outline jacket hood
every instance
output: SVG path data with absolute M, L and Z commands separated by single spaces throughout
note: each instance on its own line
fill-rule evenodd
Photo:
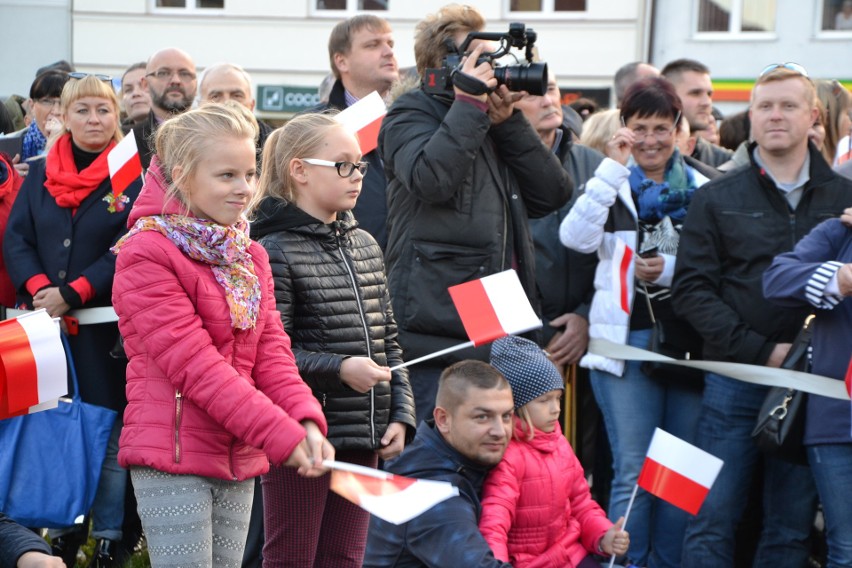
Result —
M 146 173 L 143 187 L 130 212 L 127 224 L 131 228 L 139 218 L 156 215 L 175 214 L 187 213 L 179 200 L 172 198 L 167 198 L 168 185 L 162 172 L 158 157 L 154 155 Z
M 301 228 L 310 233 L 327 234 L 331 233 L 329 226 L 304 211 L 292 203 L 266 196 L 261 202 L 256 212 L 256 218 L 251 224 L 250 232 L 253 239 L 260 239 L 272 233 Z M 335 223 L 336 227 L 345 232 L 353 229 L 358 225 L 350 211 L 339 212 Z

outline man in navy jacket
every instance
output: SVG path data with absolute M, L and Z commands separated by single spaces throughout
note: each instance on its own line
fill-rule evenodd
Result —
M 513 405 L 511 388 L 505 378 L 493 366 L 479 361 L 467 360 L 456 363 L 445 370 L 439 380 L 434 420 L 421 423 L 414 440 L 398 458 L 386 463 L 386 470 L 392 473 L 420 479 L 429 479 L 449 482 L 459 489 L 459 495 L 446 500 L 406 523 L 395 525 L 372 516 L 364 564 L 365 568 L 409 568 L 461 566 L 467 568 L 510 568 L 509 564 L 497 560 L 479 531 L 478 524 L 481 511 L 480 494 L 486 475 L 502 458 L 511 436 Z

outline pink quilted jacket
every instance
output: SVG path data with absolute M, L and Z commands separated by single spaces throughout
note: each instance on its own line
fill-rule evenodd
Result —
M 208 265 L 191 260 L 159 232 L 145 231 L 130 237 L 118 254 L 112 298 L 129 359 L 126 391 L 128 401 L 120 440 L 119 463 L 123 466 L 146 466 L 170 473 L 187 474 L 240 481 L 269 471 L 269 463 L 282 464 L 305 435 L 301 420 L 313 420 L 325 434 L 327 427 L 320 405 L 300 377 L 274 301 L 271 274 L 265 249 L 255 242 L 249 248 L 262 288 L 261 307 L 255 330 L 234 330 L 224 294 Z M 177 212 L 177 204 L 173 200 L 164 206 L 165 192 L 155 163 L 149 170 L 144 187 L 131 212 L 129 224 L 144 216 Z
M 502 460 L 489 475 L 484 485 L 480 529 L 497 558 L 511 563 L 516 568 L 563 568 L 576 566 L 588 553 L 596 551 L 600 540 L 612 525 L 599 505 L 593 500 L 580 463 L 558 427 L 554 432 L 546 433 L 536 430 L 534 440 L 527 441 L 512 440 Z M 515 430 L 520 433 L 520 422 L 516 417 Z

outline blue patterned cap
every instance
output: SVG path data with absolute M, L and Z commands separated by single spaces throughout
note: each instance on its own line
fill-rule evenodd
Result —
M 491 364 L 503 374 L 509 383 L 512 389 L 515 408 L 520 408 L 539 396 L 556 389 L 564 389 L 564 379 L 542 349 L 532 341 L 519 337 L 510 335 L 494 341 L 491 348 Z

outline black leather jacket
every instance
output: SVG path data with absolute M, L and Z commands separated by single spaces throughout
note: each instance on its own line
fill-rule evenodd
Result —
M 852 203 L 852 182 L 834 173 L 817 150 L 810 144 L 810 177 L 795 211 L 791 211 L 787 201 L 773 181 L 754 161 L 755 143 L 748 148 L 752 163 L 706 183 L 694 193 L 681 234 L 672 289 L 673 306 L 677 315 L 689 322 L 704 338 L 704 359 L 764 365 L 777 343 L 788 343 L 792 341 L 807 315 L 807 309 L 781 308 L 767 301 L 763 296 L 762 277 L 776 255 L 792 250 L 795 244 L 821 221 L 838 216 Z
M 340 380 L 340 368 L 344 359 L 351 356 L 370 356 L 377 364 L 392 366 L 402 362 L 402 352 L 396 340 L 397 332 L 386 284 L 381 250 L 372 237 L 358 228 L 350 213 L 341 214 L 333 224 L 325 224 L 292 205 L 268 197 L 261 205 L 259 217 L 251 226 L 252 235 L 268 250 L 274 280 L 276 303 L 289 336 L 300 373 L 322 405 L 328 422 L 328 440 L 338 449 L 374 450 L 380 448 L 380 440 L 391 421 L 408 425 L 408 439 L 413 436 L 415 425 L 414 403 L 406 369 L 393 371 L 391 383 L 381 382 L 367 393 L 358 393 Z
M 459 496 L 446 500 L 404 524 L 394 525 L 372 516 L 363 568 L 420 568 L 424 567 L 445 568 L 453 567 L 476 568 L 511 568 L 511 565 L 496 559 L 478 528 L 481 511 L 480 493 L 489 470 L 468 460 L 449 445 L 431 423 L 422 422 L 413 441 L 398 458 L 386 463 L 385 469 L 392 473 L 409 477 L 449 482 L 459 489 Z

